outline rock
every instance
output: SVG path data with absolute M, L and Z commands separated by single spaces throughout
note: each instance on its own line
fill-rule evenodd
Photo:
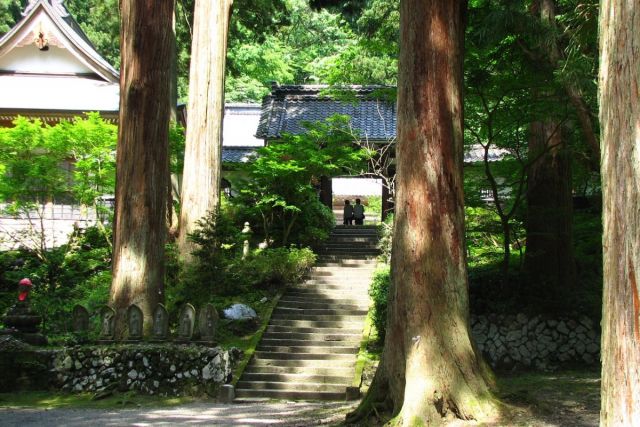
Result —
M 522 325 L 524 325 L 528 323 L 528 320 L 526 315 L 522 313 L 520 313 L 516 316 L 516 320 Z
M 600 346 L 594 343 L 591 343 L 586 346 L 586 351 L 591 354 L 595 354 L 599 352 L 600 350 Z
M 127 375 L 130 379 L 135 380 L 137 377 L 138 379 L 138 372 L 134 369 L 133 369 L 129 371 Z
M 160 382 L 156 380 L 154 380 L 153 383 L 153 387 L 155 388 L 159 388 L 160 384 Z
M 246 305 L 242 304 L 234 304 L 228 308 L 223 310 L 225 318 L 233 320 L 249 319 L 253 319 L 257 318 L 256 312 L 250 307 Z
M 212 374 L 210 364 L 207 364 L 202 370 L 202 379 L 205 380 L 209 380 L 211 379 L 213 375 Z
M 578 342 L 576 345 L 575 349 L 578 354 L 580 355 L 584 354 L 586 346 L 582 342 Z
M 268 300 L 268 298 L 264 297 L 260 300 L 260 303 L 264 303 L 263 304 L 267 302 Z
M 149 362 L 147 357 L 143 357 L 143 359 L 142 359 L 144 367 L 149 367 Z
M 557 325 L 557 331 L 562 334 L 565 335 L 569 334 L 570 332 L 565 323 L 563 322 L 565 321 L 560 321 Z
M 173 363 L 170 367 L 170 372 L 172 373 L 176 371 L 176 367 Z
M 74 363 L 74 366 L 76 370 L 80 370 L 83 366 L 81 362 L 78 360 L 77 359 Z

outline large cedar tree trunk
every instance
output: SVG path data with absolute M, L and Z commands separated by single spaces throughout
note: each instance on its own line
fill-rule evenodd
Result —
M 535 159 L 529 171 L 527 184 L 528 188 L 527 197 L 528 202 L 526 251 L 525 256 L 525 268 L 532 285 L 532 292 L 564 307 L 569 293 L 574 288 L 575 278 L 575 264 L 572 241 L 572 200 L 571 161 L 569 152 L 563 139 L 563 134 L 560 124 L 554 121 L 533 122 L 530 127 L 529 148 L 529 158 Z
M 117 312 L 117 333 L 120 338 L 124 332 L 124 313 L 129 304 L 137 304 L 144 313 L 146 331 L 150 328 L 153 309 L 164 299 L 164 246 L 166 238 L 166 193 L 168 178 L 168 159 L 169 105 L 167 94 L 170 87 L 170 71 L 173 1 L 131 0 L 121 0 L 121 63 L 119 133 L 117 153 L 116 197 L 114 229 L 113 278 L 110 295 L 110 302 Z
M 640 424 L 640 193 L 640 31 L 640 5 L 637 1 L 619 0 L 603 0 L 601 4 L 600 27 L 600 79 L 599 92 L 602 141 L 602 172 L 604 212 L 604 283 L 602 333 L 602 385 L 601 426 L 634 426 Z
M 468 287 L 464 243 L 463 183 L 462 177 L 463 149 L 462 67 L 465 2 L 449 0 L 404 0 L 401 4 L 401 47 L 399 68 L 396 214 L 391 264 L 392 274 L 385 345 L 380 365 L 369 393 L 358 410 L 348 418 L 354 420 L 369 413 L 372 406 L 386 406 L 402 425 L 431 425 L 450 415 L 464 419 L 484 418 L 495 414 L 495 405 L 489 385 L 490 372 L 472 342 L 469 325 Z
M 224 110 L 224 81 L 228 27 L 232 0 L 196 0 L 194 8 L 194 21 L 187 119 L 187 130 L 181 200 L 180 231 L 178 243 L 181 257 L 188 261 L 194 245 L 187 238 L 197 227 L 197 221 L 218 208 L 220 200 L 222 125 Z

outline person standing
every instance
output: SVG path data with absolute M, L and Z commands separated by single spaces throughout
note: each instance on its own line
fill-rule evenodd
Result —
M 354 207 L 350 204 L 350 200 L 345 200 L 345 205 L 343 211 L 343 224 L 346 225 L 353 225 L 354 211 Z
M 353 206 L 353 213 L 355 221 L 355 225 L 363 225 L 364 219 L 365 218 L 364 211 L 365 211 L 364 207 L 361 203 L 361 201 L 358 197 L 356 200 L 355 206 Z

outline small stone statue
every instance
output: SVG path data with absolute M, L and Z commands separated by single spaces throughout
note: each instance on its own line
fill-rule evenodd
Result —
M 104 342 L 110 342 L 114 340 L 115 328 L 115 311 L 110 307 L 106 306 L 101 309 L 101 323 L 100 340 Z
M 212 304 L 207 304 L 202 307 L 199 313 L 198 320 L 198 327 L 200 335 L 200 340 L 205 343 L 214 343 L 216 329 L 218 322 L 219 317 L 217 312 L 215 308 Z
M 18 300 L 16 304 L 10 308 L 3 320 L 3 322 L 8 328 L 0 333 L 11 335 L 30 344 L 37 345 L 46 345 L 47 339 L 39 331 L 39 326 L 43 318 L 32 311 L 30 306 L 29 295 L 33 286 L 29 278 L 22 278 L 18 284 Z
M 154 313 L 153 322 L 152 340 L 156 341 L 165 341 L 168 336 L 168 314 L 166 309 L 163 304 L 158 304 Z
M 192 305 L 187 303 L 182 309 L 179 316 L 178 335 L 178 341 L 188 341 L 192 338 L 194 329 L 195 321 L 195 309 Z
M 128 329 L 128 341 L 138 341 L 142 339 L 143 331 L 143 315 L 142 311 L 138 306 L 134 304 L 129 307 L 127 311 Z
M 72 314 L 72 329 L 75 334 L 84 334 L 88 333 L 89 327 L 89 314 L 88 310 L 84 307 L 80 305 L 76 305 L 73 309 Z
M 19 293 L 18 296 L 18 301 L 22 302 L 26 302 L 33 285 L 29 278 L 24 278 L 19 281 L 18 288 Z

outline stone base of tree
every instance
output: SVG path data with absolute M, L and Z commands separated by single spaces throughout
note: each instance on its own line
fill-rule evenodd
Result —
M 573 319 L 568 317 L 554 318 L 546 318 L 540 315 L 530 316 L 521 313 L 517 315 L 480 315 L 471 317 L 472 333 L 478 348 L 492 367 L 500 369 L 523 368 L 531 368 L 546 370 L 568 365 L 598 365 L 600 358 L 600 331 L 595 323 L 587 317 Z
M 101 395 L 116 391 L 134 391 L 146 394 L 163 396 L 208 395 L 215 396 L 219 388 L 230 381 L 234 367 L 242 354 L 238 349 L 224 350 L 219 347 L 208 347 L 196 345 L 152 344 L 124 344 L 107 346 L 80 346 L 51 350 L 3 349 L 0 353 L 1 372 L 12 373 L 12 381 L 0 381 L 0 392 L 9 392 L 21 389 L 51 389 L 72 392 L 89 392 Z

